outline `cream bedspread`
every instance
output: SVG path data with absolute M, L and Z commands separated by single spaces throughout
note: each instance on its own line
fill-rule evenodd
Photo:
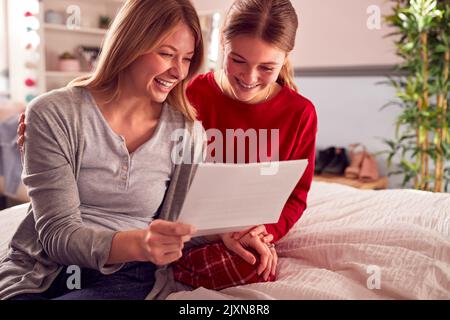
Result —
M 230 288 L 217 292 L 200 288 L 196 290 L 179 292 L 170 295 L 168 299 L 450 299 L 450 194 L 437 194 L 408 190 L 365 191 L 341 185 L 319 182 L 313 182 L 308 201 L 308 208 L 301 219 L 288 235 L 277 244 L 277 251 L 280 256 L 277 273 L 277 282 L 253 284 Z M 6 252 L 9 240 L 26 212 L 27 204 L 0 211 L 0 258 Z

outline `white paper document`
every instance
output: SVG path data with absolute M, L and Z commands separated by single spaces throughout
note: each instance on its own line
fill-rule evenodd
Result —
M 285 203 L 302 176 L 308 164 L 308 160 L 293 160 L 268 163 L 236 164 L 223 164 L 201 163 L 198 167 L 178 218 L 179 222 L 191 224 L 197 228 L 196 236 L 215 234 L 243 230 L 255 225 L 277 223 Z M 276 168 L 276 170 L 268 170 L 268 168 Z

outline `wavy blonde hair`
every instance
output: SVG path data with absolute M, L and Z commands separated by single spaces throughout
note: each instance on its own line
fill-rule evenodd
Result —
M 298 19 L 294 8 L 289 0 L 236 0 L 229 9 L 223 28 L 223 39 L 225 43 L 229 42 L 235 37 L 242 35 L 249 35 L 258 37 L 264 41 L 275 46 L 288 54 L 294 49 L 297 29 L 298 29 Z M 277 82 L 282 85 L 286 85 L 297 92 L 297 88 L 294 81 L 294 71 L 288 57 L 282 68 L 278 77 Z
M 109 102 L 119 98 L 121 94 L 120 83 L 127 68 L 140 56 L 156 49 L 171 33 L 174 28 L 180 23 L 186 24 L 192 31 L 195 38 L 195 47 L 188 74 L 185 79 L 172 89 L 167 98 L 167 102 L 181 112 L 188 120 L 195 120 L 196 116 L 195 110 L 189 102 L 186 96 L 186 88 L 188 83 L 198 72 L 203 62 L 203 41 L 200 23 L 197 13 L 189 0 L 128 0 L 122 7 L 113 22 L 102 45 L 102 49 L 97 66 L 92 74 L 74 79 L 68 86 L 85 87 L 105 94 Z

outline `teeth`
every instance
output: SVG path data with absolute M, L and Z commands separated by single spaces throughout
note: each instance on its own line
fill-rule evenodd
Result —
M 238 79 L 239 84 L 245 88 L 250 89 L 254 88 L 258 85 L 246 85 Z
M 155 79 L 157 82 L 167 88 L 170 88 L 174 83 L 175 82 L 170 82 L 159 79 Z

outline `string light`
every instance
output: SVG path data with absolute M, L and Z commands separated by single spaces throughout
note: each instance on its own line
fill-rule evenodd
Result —
M 30 102 L 36 96 L 37 90 L 37 67 L 39 63 L 40 56 L 37 50 L 41 42 L 39 34 L 40 24 L 39 20 L 36 16 L 39 12 L 39 4 L 38 0 L 24 0 L 26 10 L 23 14 L 24 20 L 24 28 L 25 30 L 23 42 L 23 46 L 27 52 L 27 58 L 24 67 L 28 70 L 28 74 L 24 81 L 24 84 L 27 88 L 25 98 L 26 102 Z

